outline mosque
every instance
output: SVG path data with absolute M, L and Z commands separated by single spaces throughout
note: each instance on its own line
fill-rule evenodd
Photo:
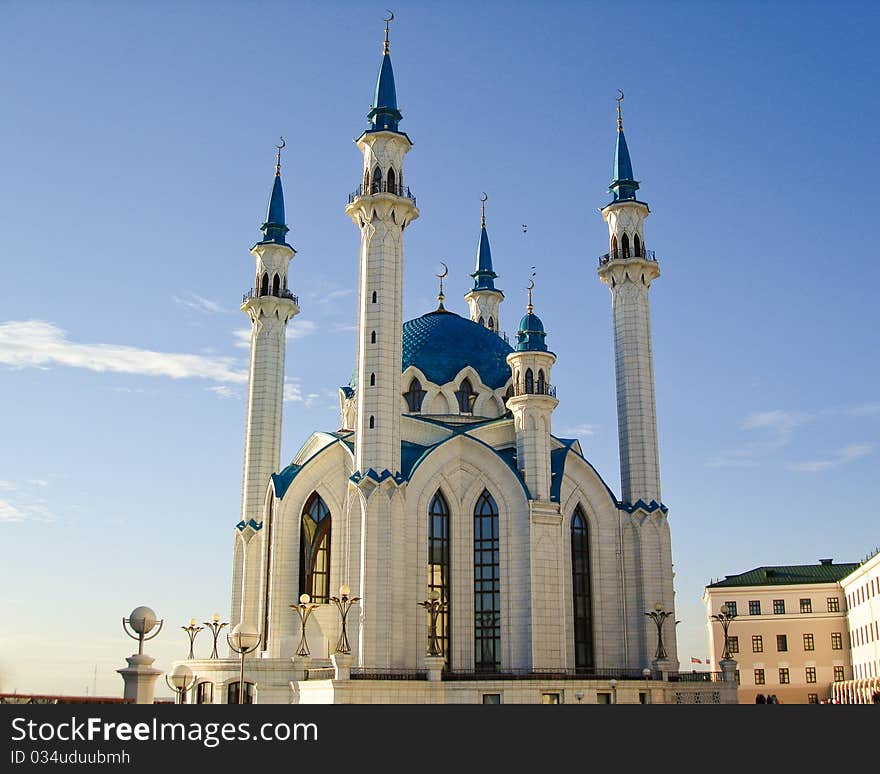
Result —
M 408 322 L 402 319 L 404 234 L 420 215 L 403 168 L 412 140 L 401 128 L 386 24 L 384 50 L 367 127 L 356 141 L 364 162 L 345 210 L 360 232 L 356 371 L 340 392 L 340 428 L 314 432 L 290 463 L 280 464 L 286 329 L 300 311 L 288 271 L 296 251 L 288 244 L 279 153 L 263 236 L 251 249 L 256 264 L 254 286 L 240 306 L 252 322 L 240 522 L 234 526 L 233 577 L 229 627 L 234 645 L 252 652 L 243 659 L 231 648 L 228 657 L 185 661 L 196 676 L 190 701 L 202 703 L 573 703 L 723 702 L 724 691 L 707 682 L 683 700 L 676 651 L 673 573 L 667 508 L 661 500 L 648 289 L 661 272 L 654 252 L 646 248 L 644 225 L 650 207 L 639 199 L 619 106 L 610 200 L 600 211 L 610 233 L 597 275 L 611 292 L 622 487 L 618 497 L 585 457 L 578 441 L 554 436 L 551 417 L 560 400 L 552 379 L 557 357 L 530 295 L 512 344 L 502 332 L 500 318 L 504 297 L 493 265 L 484 207 L 471 288 L 467 289 L 468 319 L 445 308 L 442 284 L 438 307 Z

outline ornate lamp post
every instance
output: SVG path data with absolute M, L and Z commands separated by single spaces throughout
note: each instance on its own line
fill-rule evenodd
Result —
M 437 620 L 443 605 L 440 599 L 440 593 L 435 589 L 429 594 L 429 599 L 418 603 L 421 606 L 427 610 L 429 614 L 430 624 L 430 636 L 428 652 L 428 656 L 444 656 L 443 652 L 440 646 L 437 631 Z
M 152 704 L 156 678 L 163 672 L 152 667 L 154 659 L 144 653 L 144 642 L 158 636 L 164 624 L 164 620 L 158 620 L 154 611 L 147 606 L 139 606 L 133 610 L 128 618 L 122 618 L 124 632 L 139 643 L 138 653 L 126 658 L 128 666 L 118 671 L 125 683 L 124 698 L 133 700 L 139 704 Z
M 644 614 L 652 619 L 657 628 L 658 636 L 658 642 L 655 657 L 656 660 L 664 660 L 668 657 L 664 646 L 662 636 L 662 628 L 665 621 L 673 613 L 663 610 L 662 606 L 659 602 L 655 604 L 653 611 L 647 612 Z
M 339 590 L 340 597 L 331 596 L 330 601 L 336 606 L 341 618 L 341 633 L 335 649 L 336 653 L 348 654 L 352 651 L 347 637 L 346 626 L 346 619 L 352 605 L 361 599 L 358 597 L 349 597 L 350 589 L 348 585 L 342 584 Z M 303 640 L 305 640 L 305 631 L 303 628 Z
M 141 606 L 132 611 L 128 619 L 122 618 L 123 628 L 127 635 L 134 639 L 138 640 L 139 644 L 138 656 L 143 656 L 143 646 L 144 642 L 155 638 L 161 630 L 165 620 L 157 620 L 156 615 L 153 610 L 145 606 Z M 158 627 L 154 633 L 149 636 L 147 636 L 158 624 Z
M 299 656 L 309 656 L 310 652 L 307 641 L 306 632 L 306 625 L 311 613 L 319 606 L 316 604 L 312 604 L 309 594 L 301 594 L 299 604 L 291 604 L 290 607 L 296 612 L 300 619 L 301 623 L 301 638 L 295 654 Z
M 224 627 L 228 626 L 228 622 L 220 622 L 220 614 L 214 613 L 210 622 L 203 622 L 205 626 L 211 630 L 213 635 L 213 649 L 210 658 L 215 659 L 219 658 L 217 647 L 218 637 L 220 632 Z
M 724 635 L 724 642 L 722 660 L 728 660 L 731 658 L 729 648 L 729 637 L 728 632 L 730 625 L 736 614 L 731 614 L 728 605 L 724 604 L 720 609 L 719 614 L 710 615 L 711 619 L 721 624 Z
M 240 655 L 240 674 L 238 696 L 238 704 L 242 704 L 244 697 L 243 684 L 244 686 L 244 673 L 245 659 L 246 655 L 256 650 L 260 643 L 261 638 L 259 633 L 255 628 L 243 623 L 239 623 L 232 630 L 231 634 L 227 634 L 227 640 L 231 649 Z
M 175 692 L 175 704 L 181 704 L 186 703 L 185 696 L 195 682 L 195 677 L 190 669 L 184 665 L 178 665 L 172 674 L 170 682 L 167 673 L 165 677 L 166 684 Z
M 196 618 L 191 618 L 188 626 L 184 626 L 180 627 L 188 634 L 190 644 L 188 658 L 190 660 L 194 659 L 194 652 L 193 648 L 194 644 L 194 640 L 196 636 L 204 627 L 196 625 Z

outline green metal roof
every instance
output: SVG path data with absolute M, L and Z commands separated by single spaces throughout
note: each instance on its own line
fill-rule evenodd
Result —
M 816 565 L 780 566 L 769 566 L 759 567 L 743 573 L 727 576 L 724 580 L 709 584 L 708 588 L 759 586 L 831 583 L 838 582 L 859 567 L 859 563 L 834 564 L 831 560 L 825 560 Z

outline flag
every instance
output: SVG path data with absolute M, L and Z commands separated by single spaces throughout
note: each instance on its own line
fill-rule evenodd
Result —
M 701 664 L 703 663 L 700 659 L 693 657 L 691 657 L 691 663 L 694 664 Z

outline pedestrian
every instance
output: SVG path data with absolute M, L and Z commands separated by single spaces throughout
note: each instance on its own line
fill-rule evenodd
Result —
M 755 703 L 758 704 L 764 704 L 766 703 L 766 699 L 764 695 L 760 693 L 756 695 Z

